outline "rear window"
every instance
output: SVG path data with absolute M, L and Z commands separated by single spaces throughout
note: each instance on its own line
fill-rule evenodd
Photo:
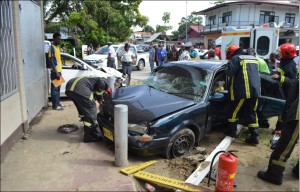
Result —
M 270 46 L 270 39 L 266 36 L 262 36 L 258 38 L 257 43 L 257 54 L 263 56 L 268 54 Z

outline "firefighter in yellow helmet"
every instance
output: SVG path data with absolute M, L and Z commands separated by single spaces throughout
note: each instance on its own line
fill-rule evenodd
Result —
M 245 139 L 245 143 L 255 144 L 259 144 L 259 137 L 257 113 L 258 98 L 260 95 L 260 78 L 258 68 L 258 63 L 257 59 L 253 56 L 242 51 L 244 50 L 235 44 L 232 44 L 227 48 L 226 53 L 226 57 L 229 61 L 228 66 L 226 71 L 228 76 L 230 77 L 230 87 L 229 91 L 230 101 L 230 105 L 228 123 L 229 127 L 226 133 L 229 136 L 236 137 L 236 134 L 238 118 L 241 114 L 241 110 L 245 115 L 246 121 L 250 135 L 250 137 Z

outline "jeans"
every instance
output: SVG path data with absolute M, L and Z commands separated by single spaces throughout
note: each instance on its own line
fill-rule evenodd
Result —
M 54 83 L 51 83 L 51 94 L 52 108 L 56 108 L 56 107 L 60 106 L 60 86 L 56 87 L 52 84 Z M 51 76 L 50 74 L 51 80 L 52 82 L 55 78 L 56 80 L 56 73 L 51 71 Z M 60 74 L 61 76 L 61 73 Z
M 150 64 L 151 71 L 151 75 L 153 73 L 154 65 L 154 60 L 149 60 Z

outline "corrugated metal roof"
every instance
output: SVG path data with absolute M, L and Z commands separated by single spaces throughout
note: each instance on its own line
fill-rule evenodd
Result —
M 157 38 L 163 33 L 161 32 L 157 33 L 156 33 L 152 35 L 149 39 L 145 41 L 145 43 L 149 43 L 153 41 Z

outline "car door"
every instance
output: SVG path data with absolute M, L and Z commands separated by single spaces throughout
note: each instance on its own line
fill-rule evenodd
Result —
M 229 101 L 228 95 L 229 79 L 225 73 L 225 68 L 223 68 L 218 71 L 215 74 L 211 84 L 209 96 L 208 101 L 208 123 L 210 123 L 214 125 L 227 122 L 228 113 L 229 109 L 228 101 Z
M 61 85 L 60 93 L 61 95 L 65 95 L 65 91 L 66 83 L 71 79 L 76 77 L 85 76 L 91 76 L 95 75 L 93 70 L 85 64 L 75 58 L 71 57 L 72 56 L 64 55 L 62 53 L 61 57 L 64 64 L 62 67 L 62 75 L 65 81 L 66 82 Z

